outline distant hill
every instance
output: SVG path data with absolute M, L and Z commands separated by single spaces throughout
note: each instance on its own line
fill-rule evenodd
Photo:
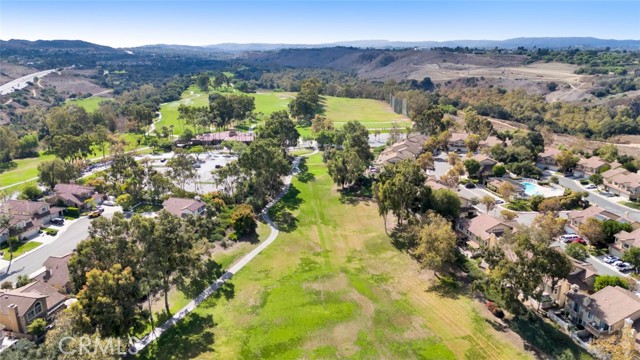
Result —
M 7 41 L 0 40 L 0 47 L 3 51 L 36 50 L 87 50 L 97 52 L 123 52 L 121 50 L 110 47 L 79 40 L 39 40 L 33 41 L 12 39 Z
M 524 37 L 504 40 L 476 40 L 434 41 L 399 41 L 377 40 L 346 41 L 333 43 L 317 44 L 277 44 L 255 43 L 242 44 L 234 43 L 226 43 L 204 46 L 204 48 L 209 48 L 231 52 L 254 51 L 269 51 L 289 48 L 293 49 L 300 48 L 322 48 L 340 46 L 366 48 L 390 49 L 395 48 L 415 48 L 454 47 L 492 48 L 496 47 L 510 49 L 519 47 L 532 48 L 541 48 L 564 49 L 569 48 L 598 49 L 608 47 L 612 49 L 640 50 L 640 40 L 624 40 L 602 39 L 586 37 L 528 38 Z

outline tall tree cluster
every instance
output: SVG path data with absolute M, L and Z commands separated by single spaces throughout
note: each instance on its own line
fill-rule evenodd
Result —
M 309 125 L 312 118 L 322 110 L 321 95 L 324 85 L 318 78 L 309 78 L 302 82 L 301 88 L 296 97 L 289 104 L 289 110 L 292 116 L 296 117 L 303 125 Z
M 325 153 L 325 159 L 329 173 L 335 183 L 343 187 L 354 184 L 357 180 L 371 163 L 373 156 L 368 143 L 369 137 L 368 131 L 360 122 L 351 121 L 346 123 L 343 128 L 335 131 L 333 137 L 335 144 L 341 147 L 341 149 L 331 149 Z

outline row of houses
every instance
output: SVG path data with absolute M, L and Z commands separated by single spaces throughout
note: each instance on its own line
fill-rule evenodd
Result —
M 52 194 L 46 197 L 41 201 L 17 200 L 8 200 L 0 205 L 0 215 L 5 216 L 9 219 L 9 225 L 0 229 L 0 243 L 7 241 L 9 237 L 15 236 L 20 240 L 25 240 L 37 235 L 41 228 L 46 225 L 54 218 L 62 216 L 65 207 L 75 207 L 82 209 L 89 207 L 89 203 L 101 204 L 103 196 L 95 192 L 95 188 L 73 184 L 57 184 L 53 190 Z

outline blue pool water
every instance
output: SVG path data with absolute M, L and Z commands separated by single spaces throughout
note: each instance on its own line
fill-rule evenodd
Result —
M 533 195 L 537 195 L 541 194 L 539 190 L 538 189 L 538 185 L 536 184 L 531 183 L 527 182 L 523 182 L 521 183 L 524 187 L 524 191 L 527 195 L 531 196 Z

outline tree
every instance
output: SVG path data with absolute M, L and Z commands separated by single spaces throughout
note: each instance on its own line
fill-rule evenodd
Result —
M 13 236 L 7 239 L 10 256 L 9 263 L 5 274 L 9 274 L 11 268 L 14 252 L 18 246 L 19 245 L 19 241 L 17 237 Z M 7 226 L 3 227 L 6 228 L 6 227 Z
M 494 176 L 497 177 L 501 177 L 505 175 L 506 173 L 506 168 L 505 166 L 501 164 L 498 164 L 494 166 L 492 171 Z
M 423 171 L 427 171 L 429 169 L 433 168 L 434 164 L 434 161 L 432 153 L 428 152 L 423 152 L 425 153 L 420 154 L 416 160 L 416 162 Z
M 603 230 L 602 221 L 595 218 L 588 218 L 585 223 L 578 225 L 579 234 L 583 237 L 587 239 L 591 245 L 601 244 L 605 244 L 606 235 Z
M 365 166 L 369 166 L 373 159 L 373 155 L 369 145 L 369 132 L 360 122 L 354 121 L 348 121 L 339 132 L 344 135 L 344 141 L 342 144 L 345 150 L 351 150 L 355 151 L 360 159 L 364 162 Z
M 622 258 L 622 260 L 631 264 L 635 266 L 637 272 L 640 267 L 640 248 L 636 247 L 631 247 L 631 248 L 627 250 L 624 254 Z
M 239 169 L 241 173 L 239 188 L 247 191 L 250 198 L 249 201 L 253 205 L 255 209 L 261 208 L 270 198 L 277 195 L 283 187 L 282 178 L 290 172 L 290 165 L 285 155 L 284 149 L 275 140 L 269 139 L 258 139 L 250 144 L 246 151 L 239 156 L 238 163 Z
M 517 190 L 515 186 L 511 183 L 507 181 L 503 181 L 498 188 L 498 192 L 507 202 L 516 191 Z
M 7 163 L 13 159 L 18 149 L 19 141 L 17 135 L 6 126 L 0 126 L 0 144 L 3 146 L 0 146 L 0 163 Z
M 274 139 L 278 141 L 282 147 L 286 147 L 295 146 L 300 136 L 293 121 L 289 119 L 289 115 L 286 110 L 281 110 L 273 113 L 270 116 L 266 121 L 263 128 L 258 132 L 258 137 L 262 139 Z
M 633 323 L 625 321 L 624 325 L 619 334 L 614 336 L 600 338 L 595 340 L 593 346 L 597 351 L 608 355 L 607 359 L 614 360 L 628 360 L 638 358 L 638 352 L 636 349 L 636 332 L 633 327 Z
M 554 212 L 546 212 L 536 216 L 533 221 L 532 226 L 537 229 L 542 233 L 544 237 L 544 241 L 550 244 L 553 240 L 564 233 L 564 230 L 567 219 L 561 218 Z
M 43 192 L 36 184 L 30 183 L 26 185 L 25 185 L 19 197 L 20 199 L 27 200 L 31 200 L 35 201 L 43 196 Z
M 102 336 L 122 336 L 128 334 L 130 330 L 138 321 L 138 300 L 140 296 L 138 284 L 132 273 L 131 268 L 123 268 L 120 264 L 116 264 L 107 270 L 92 269 L 86 275 L 86 284 L 77 295 L 78 302 L 70 308 L 82 319 L 85 329 L 96 329 Z
M 493 131 L 493 127 L 490 121 L 486 118 L 478 115 L 478 113 L 472 108 L 469 107 L 464 110 L 465 131 L 470 134 L 475 134 L 479 135 L 481 139 L 486 139 Z
M 197 86 L 204 92 L 208 92 L 210 79 L 208 75 L 206 73 L 202 73 L 197 76 L 196 81 Z
M 255 233 L 257 225 L 253 209 L 250 205 L 246 204 L 242 204 L 235 207 L 232 212 L 231 217 L 231 224 L 234 230 L 237 234 L 241 236 Z
M 44 161 L 38 165 L 38 169 L 40 181 L 45 184 L 50 188 L 54 188 L 57 183 L 68 183 L 80 176 L 79 173 L 73 164 L 67 163 L 60 159 L 57 158 L 49 161 Z
M 586 246 L 579 243 L 571 243 L 567 245 L 565 249 L 565 253 L 569 256 L 580 261 L 582 261 L 586 260 L 589 256 Z
M 38 318 L 34 320 L 27 326 L 27 332 L 30 334 L 35 335 L 39 335 L 43 333 L 47 324 L 46 320 L 45 320 L 41 318 Z
M 461 206 L 461 202 L 459 196 L 454 192 L 448 189 L 439 189 L 432 192 L 430 202 L 432 209 L 437 213 L 451 221 L 455 220 L 459 217 Z
M 560 171 L 567 171 L 574 168 L 579 161 L 579 157 L 575 155 L 570 151 L 565 150 L 557 155 L 555 159 L 559 167 Z
M 598 187 L 604 183 L 604 179 L 602 175 L 597 173 L 589 176 L 589 181 L 591 181 L 594 185 L 598 186 Z
M 350 149 L 351 150 L 336 151 L 332 158 L 327 161 L 327 165 L 328 171 L 334 182 L 342 188 L 346 185 L 353 184 L 366 169 L 366 165 L 360 158 L 355 151 Z
M 629 284 L 626 280 L 621 277 L 617 276 L 604 275 L 600 275 L 596 277 L 594 284 L 594 291 L 599 291 L 609 286 L 618 286 L 628 290 Z
M 633 228 L 630 223 L 622 223 L 611 219 L 607 219 L 602 222 L 602 229 L 604 233 L 605 237 L 604 241 L 608 244 L 615 242 L 615 235 L 621 231 L 632 232 Z
M 608 162 L 613 162 L 617 159 L 618 155 L 618 149 L 616 145 L 612 144 L 606 144 L 601 147 L 595 151 L 598 156 L 599 156 L 604 160 Z
M 444 265 L 455 261 L 456 243 L 456 236 L 449 221 L 436 213 L 431 212 L 427 214 L 426 223 L 420 232 L 420 235 L 417 248 L 414 250 L 413 254 L 422 266 L 436 272 L 442 269 Z
M 447 129 L 449 123 L 444 120 L 444 114 L 440 108 L 432 107 L 420 113 L 415 115 L 412 119 L 414 123 L 416 130 L 424 134 L 429 135 L 435 135 Z
M 454 165 L 458 162 L 460 161 L 459 157 L 456 153 L 452 152 L 450 152 L 449 154 L 448 152 L 447 158 L 448 164 L 453 166 Z
M 480 199 L 480 203 L 484 205 L 486 209 L 486 212 L 489 213 L 494 209 L 496 205 L 496 201 L 495 198 L 490 195 L 485 195 Z
M 133 198 L 130 194 L 126 193 L 125 194 L 119 195 L 116 199 L 116 203 L 122 207 L 124 211 L 128 211 L 132 209 L 132 208 L 135 204 L 135 202 Z
M 464 161 L 464 166 L 468 175 L 471 177 L 473 177 L 477 176 L 481 168 L 481 163 L 474 159 L 468 159 Z
M 449 171 L 440 177 L 440 181 L 446 186 L 450 188 L 455 188 L 458 184 L 460 180 L 459 176 L 456 172 L 451 169 Z
M 167 161 L 167 166 L 169 170 L 169 177 L 177 181 L 180 189 L 185 190 L 185 187 L 188 182 L 195 182 L 198 176 L 197 172 L 193 165 L 193 161 L 191 157 L 186 152 L 180 151 L 182 152 L 176 152 L 174 156 Z
M 312 126 L 312 132 L 315 133 L 319 133 L 323 131 L 330 131 L 334 130 L 333 122 L 329 119 L 323 116 L 317 115 L 313 118 L 311 128 Z
M 562 205 L 560 201 L 561 200 L 556 197 L 552 198 L 549 198 L 545 199 L 541 202 L 540 203 L 537 208 L 537 211 L 545 213 L 548 212 L 556 212 L 562 210 Z
M 298 93 L 295 99 L 292 100 L 289 104 L 289 110 L 292 115 L 297 118 L 302 118 L 308 126 L 308 120 L 313 118 L 316 114 L 322 110 L 322 107 L 320 101 L 320 94 L 323 88 L 323 83 L 316 78 L 310 78 L 304 80 L 301 85 L 301 89 Z
M 423 192 L 427 191 L 424 186 L 424 176 L 417 164 L 407 159 L 391 165 L 386 166 L 380 175 L 378 180 L 374 186 L 379 207 L 381 203 L 384 209 L 390 211 L 396 216 L 397 223 L 401 224 L 412 216 L 417 208 L 414 205 Z
M 518 213 L 517 213 L 514 211 L 506 209 L 502 209 L 500 213 L 503 218 L 508 221 L 510 221 L 515 219 L 518 217 Z
M 465 140 L 464 141 L 466 146 L 470 153 L 475 153 L 479 147 L 481 140 L 481 139 L 480 135 L 473 133 L 475 134 L 469 134 Z

